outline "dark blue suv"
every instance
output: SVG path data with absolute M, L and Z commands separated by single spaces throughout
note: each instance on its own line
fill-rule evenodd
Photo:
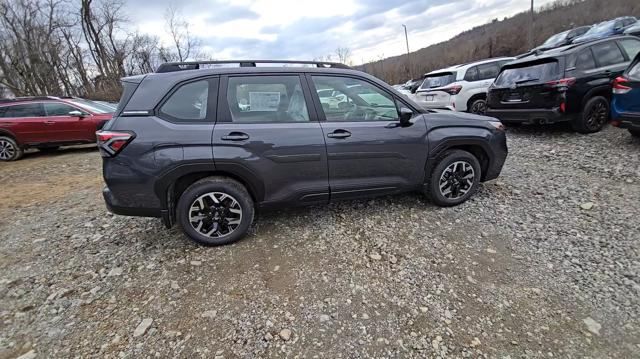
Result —
M 240 67 L 222 66 L 231 62 L 163 63 L 156 73 L 123 79 L 124 92 L 114 117 L 97 135 L 104 162 L 103 169 L 106 185 L 103 194 L 108 207 L 115 214 L 160 217 L 168 228 L 177 222 L 191 239 L 206 245 L 219 245 L 234 242 L 246 233 L 257 209 L 281 206 L 324 204 L 334 201 L 413 191 L 425 192 L 437 205 L 452 206 L 465 202 L 476 190 L 481 182 L 497 178 L 507 155 L 506 138 L 502 124 L 494 119 L 462 113 L 425 111 L 382 81 L 341 64 L 306 62 L 262 61 L 266 63 L 287 63 L 287 67 L 255 66 L 261 61 L 239 61 Z
M 612 125 L 622 128 L 627 128 L 630 133 L 636 137 L 640 137 L 640 52 L 626 71 L 622 75 L 614 80 L 613 86 L 612 109 Z

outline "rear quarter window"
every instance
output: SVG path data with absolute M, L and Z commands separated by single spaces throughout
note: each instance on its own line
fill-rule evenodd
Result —
M 496 79 L 495 84 L 500 87 L 510 87 L 514 85 L 529 83 L 537 83 L 560 79 L 560 67 L 557 59 L 545 62 L 540 63 L 540 62 L 528 64 L 521 64 L 515 67 L 508 67 L 504 69 Z
M 611 41 L 602 43 L 595 44 L 591 47 L 598 64 L 601 67 L 609 66 L 625 62 L 625 59 L 620 49 L 614 41 Z
M 627 72 L 627 77 L 635 81 L 640 81 L 640 61 L 636 61 L 634 65 L 631 66 Z
M 629 38 L 630 39 L 625 39 L 619 40 L 619 43 L 626 53 L 629 59 L 633 60 L 640 51 L 640 40 L 633 39 Z

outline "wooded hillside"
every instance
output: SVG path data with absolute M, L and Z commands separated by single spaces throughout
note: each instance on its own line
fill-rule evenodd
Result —
M 504 56 L 514 56 L 528 51 L 528 35 L 530 20 L 530 12 L 526 12 L 501 20 L 496 19 L 489 23 L 464 32 L 447 41 L 426 47 L 411 53 L 411 62 L 410 71 L 411 77 L 419 77 L 425 73 L 445 67 L 491 57 Z M 535 12 L 534 42 L 537 46 L 554 34 L 577 26 L 588 25 L 621 16 L 635 16 L 640 18 L 640 0 L 560 0 Z M 407 64 L 407 54 L 365 64 L 359 68 L 392 84 L 408 81 Z

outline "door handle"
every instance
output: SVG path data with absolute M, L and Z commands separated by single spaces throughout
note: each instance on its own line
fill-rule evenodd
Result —
M 44 123 L 48 125 L 51 125 L 56 123 L 53 121 L 45 121 Z
M 348 131 L 340 129 L 338 129 L 333 132 L 328 134 L 327 137 L 332 138 L 342 139 L 343 138 L 347 138 L 351 136 L 351 133 Z
M 222 140 L 229 141 L 242 141 L 247 140 L 251 137 L 245 133 L 239 132 L 232 132 L 227 135 L 222 137 Z

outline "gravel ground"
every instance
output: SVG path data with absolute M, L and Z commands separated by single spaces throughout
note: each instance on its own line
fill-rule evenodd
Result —
M 417 194 L 260 214 L 251 236 L 234 245 L 217 248 L 197 247 L 176 230 L 166 231 L 158 220 L 112 216 L 106 212 L 101 197 L 100 157 L 94 148 L 71 148 L 52 155 L 34 153 L 15 163 L 0 163 L 0 357 L 173 357 L 196 358 L 314 357 L 329 358 L 388 357 L 558 357 L 640 357 L 640 141 L 613 127 L 595 135 L 579 135 L 562 128 L 523 127 L 508 134 L 511 152 L 500 179 L 484 184 L 474 199 L 456 208 L 438 209 Z

